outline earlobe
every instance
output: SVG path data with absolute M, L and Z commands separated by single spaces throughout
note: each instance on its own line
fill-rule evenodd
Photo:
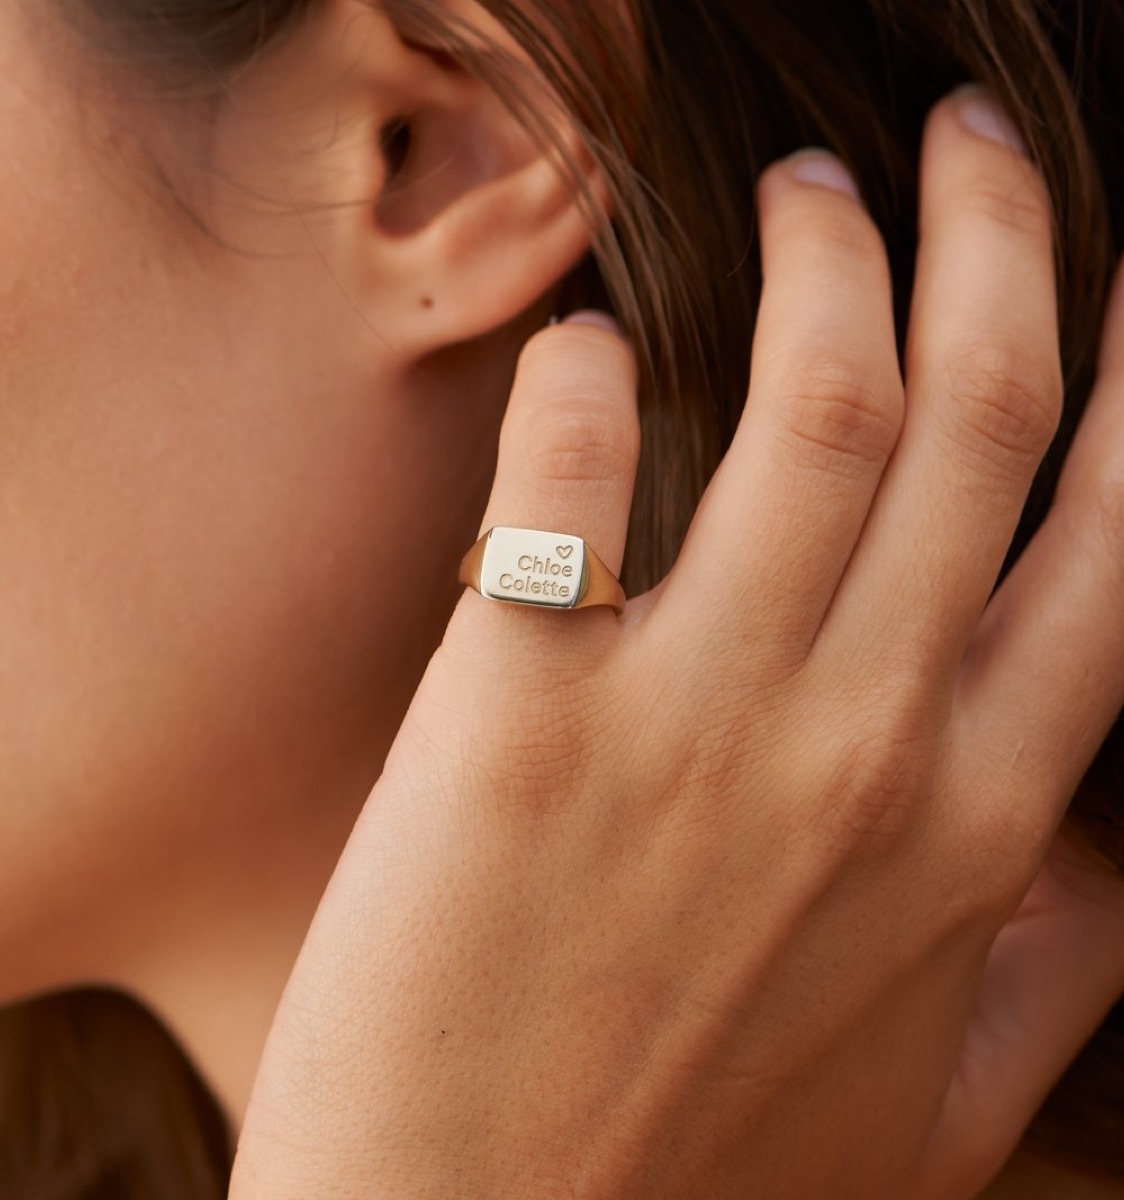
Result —
M 512 173 L 468 187 L 424 226 L 403 237 L 390 239 L 384 246 L 385 283 L 391 281 L 402 306 L 392 320 L 398 331 L 395 343 L 412 355 L 426 355 L 445 346 L 480 337 L 515 319 L 579 263 L 589 251 L 592 237 L 590 222 L 572 186 L 548 159 L 541 157 Z

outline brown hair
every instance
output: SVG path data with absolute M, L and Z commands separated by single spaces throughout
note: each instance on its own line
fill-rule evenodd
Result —
M 1111 268 L 1124 238 L 1124 0 L 1078 0 L 1062 5 L 1014 0 L 632 0 L 634 24 L 625 28 L 624 6 L 596 0 L 483 0 L 565 99 L 606 171 L 616 200 L 617 219 L 597 236 L 597 256 L 570 281 L 573 302 L 611 302 L 627 324 L 643 356 L 644 444 L 624 575 L 632 595 L 654 584 L 672 564 L 702 491 L 733 434 L 747 392 L 749 341 L 761 288 L 751 199 L 757 175 L 765 164 L 806 144 L 828 145 L 854 169 L 889 247 L 902 332 L 916 248 L 917 166 L 922 122 L 933 103 L 958 83 L 973 79 L 991 87 L 1013 114 L 1047 180 L 1054 203 L 1067 405 L 1063 427 L 1037 480 L 1007 563 L 1014 561 L 1045 516 L 1063 459 L 1090 393 Z M 85 993 L 26 1004 L 0 1021 L 0 1104 L 17 1115 L 4 1119 L 0 1188 L 18 1200 L 140 1195 L 220 1197 L 230 1146 L 214 1134 L 217 1110 L 169 1049 L 153 1052 L 152 1028 L 134 1013 L 127 1021 Z M 138 64 L 203 82 L 245 61 L 302 16 L 311 0 L 102 0 L 94 26 Z M 1124 1006 L 1120 1004 L 1054 1092 L 1031 1130 L 1032 1144 L 1080 1168 L 1124 1179 Z M 457 27 L 434 0 L 390 0 L 384 5 L 406 33 L 442 47 L 495 84 L 535 129 L 534 105 L 525 103 L 516 64 Z M 1117 723 L 1076 797 L 1071 819 L 1103 856 L 1124 871 L 1124 722 Z M 127 1085 L 165 1099 L 160 1112 L 179 1125 L 178 1139 L 139 1117 L 131 1129 L 117 1100 L 124 1085 L 106 1063 L 138 1062 Z M 640 33 L 644 54 L 603 53 Z M 91 23 L 91 0 L 56 0 Z M 129 1178 L 161 1181 L 155 1188 L 105 1184 Z

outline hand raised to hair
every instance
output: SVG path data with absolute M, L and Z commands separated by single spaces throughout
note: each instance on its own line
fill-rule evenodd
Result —
M 1124 701 L 1124 285 L 1105 332 L 1101 378 L 1051 515 L 1005 585 L 988 601 L 1036 468 L 1059 420 L 1061 389 L 1048 202 L 1041 181 L 1015 145 L 982 137 L 980 98 L 957 97 L 936 109 L 925 136 L 921 252 L 905 368 L 897 363 L 886 255 L 873 224 L 826 157 L 804 156 L 769 170 L 759 193 L 766 280 L 746 415 L 669 578 L 617 617 L 607 608 L 559 614 L 464 596 L 330 885 L 276 1018 L 243 1132 L 232 1198 L 462 1198 L 968 1200 L 999 1169 L 1050 1086 L 1124 988 L 1124 887 L 1069 860 L 1054 835 L 1069 800 Z M 614 570 L 620 565 L 638 446 L 632 359 L 618 336 L 577 323 L 542 333 L 525 350 L 506 422 L 486 527 L 511 524 L 584 536 Z

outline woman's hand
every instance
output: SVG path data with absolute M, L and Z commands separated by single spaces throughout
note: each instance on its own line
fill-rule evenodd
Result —
M 835 1198 L 946 1200 L 972 1196 L 1003 1163 L 1042 1097 L 1124 987 L 1124 899 L 1115 881 L 1064 853 L 1054 831 L 1124 697 L 1124 293 L 1120 288 L 1105 340 L 1102 376 L 1051 516 L 1001 591 L 989 598 L 1036 468 L 1057 426 L 1062 398 L 1048 201 L 1042 183 L 1016 145 L 980 136 L 1005 128 L 969 93 L 940 105 L 925 136 L 921 249 L 904 378 L 895 351 L 888 266 L 876 228 L 829 158 L 803 155 L 768 171 L 759 194 L 766 281 L 745 418 L 669 578 L 617 618 L 607 608 L 560 614 L 463 598 L 329 888 L 277 1016 L 243 1135 L 232 1197 L 330 1197 Z M 616 335 L 572 323 L 536 337 L 521 360 L 485 528 L 503 524 L 577 533 L 619 568 L 638 445 L 631 355 Z

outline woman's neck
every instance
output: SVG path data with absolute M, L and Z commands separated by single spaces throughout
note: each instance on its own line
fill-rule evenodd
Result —
M 333 822 L 306 826 L 302 837 L 290 839 L 282 829 L 256 847 L 244 847 L 247 858 L 259 857 L 259 869 L 246 868 L 243 874 L 223 873 L 199 883 L 193 894 L 161 896 L 159 902 L 162 936 L 123 961 L 112 981 L 145 1004 L 173 1034 L 219 1102 L 235 1134 L 240 1130 L 272 1018 L 319 902 L 369 788 L 370 779 L 357 780 L 348 788 L 326 789 L 306 799 Z

